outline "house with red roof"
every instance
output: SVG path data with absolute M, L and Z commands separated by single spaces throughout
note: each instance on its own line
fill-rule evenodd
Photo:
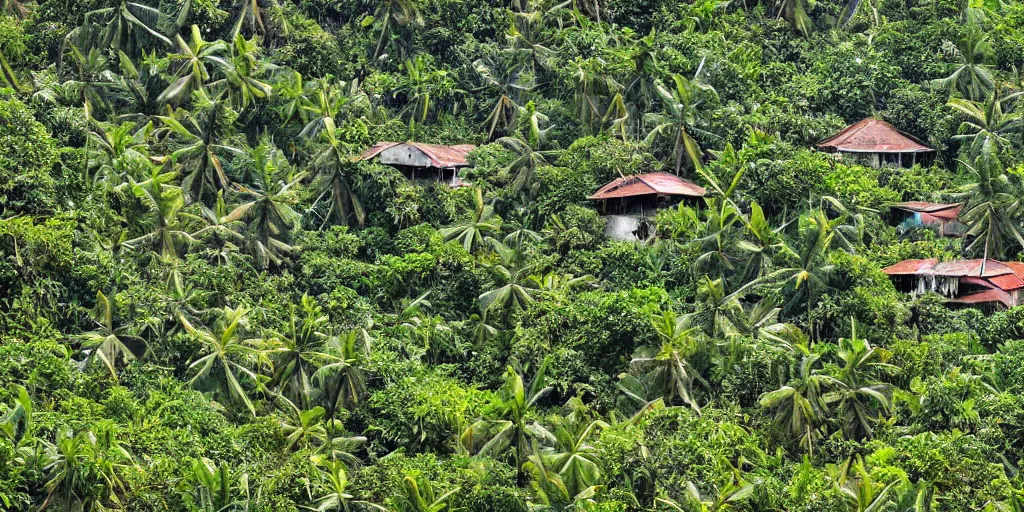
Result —
M 890 204 L 890 223 L 896 226 L 898 231 L 902 233 L 921 228 L 934 229 L 940 236 L 955 237 L 963 237 L 967 230 L 967 226 L 958 219 L 963 205 L 959 203 L 935 203 L 919 201 L 909 201 Z
M 650 222 L 658 209 L 668 207 L 689 200 L 696 200 L 706 195 L 706 190 L 693 182 L 665 172 L 652 172 L 620 177 L 603 186 L 588 198 L 593 201 L 599 201 L 606 218 L 605 234 L 611 238 L 619 240 L 645 239 L 654 232 Z
M 985 305 L 992 307 L 1013 307 L 1024 303 L 1024 263 L 974 259 L 939 262 L 936 258 L 906 260 L 892 265 L 882 270 L 891 277 L 898 290 L 915 295 L 933 292 L 946 297 L 947 302 L 952 304 Z
M 911 167 L 916 163 L 929 162 L 936 151 L 913 136 L 900 131 L 883 120 L 868 118 L 847 127 L 834 136 L 818 143 L 817 147 L 822 151 L 833 153 L 842 158 L 849 159 L 862 164 L 877 168 L 885 166 Z
M 459 178 L 459 169 L 470 166 L 466 156 L 477 146 L 471 145 L 441 145 L 412 142 L 379 142 L 358 156 L 355 160 L 360 161 L 376 159 L 380 163 L 394 167 L 401 171 L 410 179 L 444 182 L 454 187 L 465 185 Z

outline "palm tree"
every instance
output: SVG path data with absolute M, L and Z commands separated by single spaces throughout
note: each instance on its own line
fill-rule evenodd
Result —
M 660 349 L 642 348 L 638 349 L 629 363 L 631 374 L 647 374 L 654 388 L 660 390 L 664 403 L 671 404 L 678 398 L 699 415 L 701 410 L 693 395 L 693 382 L 702 380 L 700 375 L 687 359 L 699 351 L 698 340 L 695 334 L 697 328 L 687 326 L 687 317 L 664 310 L 661 315 L 654 315 L 651 320 L 661 342 Z
M 0 79 L 3 79 L 3 83 L 7 84 L 12 88 L 16 90 L 21 90 L 21 85 L 1 49 L 0 50 Z
M 237 244 L 244 242 L 245 237 L 241 232 L 245 227 L 245 223 L 239 220 L 231 220 L 227 218 L 228 212 L 222 191 L 217 194 L 216 200 L 211 208 L 199 203 L 200 213 L 199 217 L 206 225 L 192 234 L 193 237 L 206 247 L 202 252 L 207 255 L 211 262 L 218 265 L 231 265 L 240 250 Z
M 266 342 L 257 338 L 243 338 L 242 334 L 248 322 L 246 309 L 225 307 L 213 310 L 216 316 L 213 331 L 196 329 L 184 316 L 180 318 L 184 328 L 204 346 L 204 354 L 189 365 L 188 369 L 196 373 L 188 382 L 193 385 L 201 382 L 210 386 L 218 393 L 226 393 L 230 397 L 241 401 L 255 417 L 255 408 L 242 384 L 243 379 L 262 389 L 262 380 L 252 368 L 266 368 L 270 366 L 265 349 Z
M 222 158 L 230 156 L 241 156 L 245 154 L 241 149 L 218 141 L 221 132 L 224 128 L 222 120 L 230 114 L 229 109 L 218 99 L 205 98 L 196 114 L 185 112 L 181 120 L 168 116 L 158 116 L 163 125 L 158 134 L 168 133 L 177 137 L 177 147 L 170 156 L 173 162 L 181 164 L 184 172 L 181 182 L 181 186 L 190 202 L 201 201 L 217 191 L 230 190 L 235 188 L 232 181 L 225 172 Z
M 497 95 L 484 123 L 488 130 L 487 140 L 494 140 L 498 134 L 507 134 L 515 124 L 521 108 L 516 100 L 522 92 L 532 90 L 536 84 L 530 79 L 524 78 L 524 64 L 514 55 L 500 53 L 486 59 L 479 59 L 473 62 L 474 69 L 483 83 L 482 90 L 488 90 Z
M 283 265 L 287 256 L 295 249 L 289 244 L 292 233 L 298 228 L 302 216 L 291 207 L 298 201 L 292 189 L 307 175 L 303 172 L 289 178 L 288 182 L 281 180 L 275 181 L 275 169 L 265 169 L 259 178 L 260 182 L 244 188 L 240 195 L 248 200 L 235 208 L 226 218 L 228 222 L 239 220 L 247 222 L 249 230 L 250 244 L 255 255 L 257 264 L 261 268 Z
M 816 367 L 820 359 L 820 355 L 812 354 L 805 347 L 800 346 L 803 356 L 797 374 L 793 380 L 776 390 L 764 393 L 759 399 L 760 407 L 773 411 L 773 422 L 779 434 L 785 438 L 798 440 L 797 445 L 813 456 L 813 446 L 819 434 L 818 429 L 825 409 L 824 394 L 832 387 L 839 384 L 834 378 L 817 372 Z
M 512 176 L 511 187 L 514 192 L 525 190 L 533 192 L 534 179 L 536 171 L 541 167 L 549 165 L 548 158 L 558 155 L 561 151 L 553 150 L 547 150 L 543 151 L 539 149 L 540 138 L 535 139 L 536 143 L 527 142 L 518 137 L 510 136 L 500 138 L 496 141 L 516 156 L 503 171 Z
M 38 509 L 46 510 L 51 506 L 56 510 L 105 510 L 107 505 L 113 505 L 115 509 L 122 507 L 117 497 L 127 491 L 127 484 L 124 477 L 129 470 L 135 466 L 131 453 L 118 440 L 115 428 L 111 422 L 100 422 L 92 430 L 74 431 L 65 425 L 56 432 L 56 443 L 47 446 L 45 467 L 46 481 L 44 488 L 47 496 Z
M 294 76 L 290 86 L 284 91 L 289 102 L 285 107 L 286 122 L 297 113 L 305 123 L 299 134 L 306 137 L 315 137 L 327 128 L 330 121 L 331 131 L 338 116 L 356 116 L 370 107 L 370 100 L 357 81 L 347 83 L 334 80 L 332 76 L 328 75 L 302 85 L 301 76 Z
M 372 58 L 376 59 L 380 56 L 385 44 L 386 37 L 391 36 L 391 26 L 392 22 L 402 26 L 422 26 L 424 22 L 418 6 L 414 0 L 380 0 L 377 4 L 372 21 L 380 22 L 381 26 L 379 39 L 373 54 Z
M 992 74 L 991 65 L 994 60 L 994 52 L 984 33 L 976 29 L 971 29 L 966 36 L 955 44 L 948 41 L 944 43 L 943 51 L 950 58 L 956 61 L 951 67 L 952 72 L 948 77 L 932 81 L 935 86 L 948 90 L 951 94 L 955 91 L 959 91 L 965 98 L 976 101 L 981 101 L 989 95 L 995 88 L 995 81 Z
M 1010 149 L 1020 142 L 1020 135 L 1024 128 L 1024 119 L 1019 112 L 1004 112 L 1003 105 L 1018 99 L 1024 93 L 1018 92 L 1001 97 L 999 87 L 995 87 L 984 104 L 961 98 L 950 99 L 948 105 L 965 117 L 953 139 L 964 144 L 969 144 L 970 158 L 975 159 L 985 153 L 991 154 L 996 151 Z
M 675 87 L 670 90 L 660 83 L 655 87 L 664 109 L 664 113 L 650 113 L 645 115 L 645 121 L 652 126 L 647 137 L 648 143 L 667 132 L 673 140 L 672 154 L 675 160 L 674 168 L 677 175 L 682 171 L 684 154 L 695 169 L 702 168 L 702 152 L 693 135 L 714 139 L 714 135 L 698 127 L 698 118 L 701 106 L 706 100 L 718 96 L 711 86 L 700 82 L 700 76 L 704 63 L 703 59 L 692 80 L 677 74 L 672 76 Z
M 179 103 L 188 98 L 193 91 L 203 91 L 207 83 L 211 78 L 211 67 L 223 70 L 230 69 L 232 65 L 224 56 L 228 49 L 227 44 L 222 41 L 208 42 L 203 39 L 202 34 L 198 26 L 192 25 L 190 39 L 186 42 L 180 35 L 176 35 L 176 44 L 179 52 L 170 55 L 171 59 L 182 63 L 176 79 L 157 97 L 157 103 Z
M 148 247 L 154 250 L 162 260 L 167 261 L 178 259 L 181 250 L 194 243 L 195 239 L 183 229 L 179 214 L 184 205 L 184 197 L 181 189 L 170 184 L 177 174 L 173 172 L 161 173 L 158 168 L 153 167 L 150 178 L 140 183 L 132 185 L 132 191 L 153 214 L 148 233 L 133 239 L 125 241 L 124 245 L 129 248 Z
M 496 234 L 501 229 L 501 219 L 495 216 L 493 206 L 485 204 L 482 189 L 478 187 L 473 189 L 472 196 L 473 205 L 467 217 L 453 225 L 443 229 L 439 232 L 448 240 L 459 240 L 467 252 L 474 253 L 484 245 L 484 238 L 490 234 Z
M 273 70 L 274 66 L 260 59 L 260 48 L 256 39 L 247 40 L 238 34 L 229 47 L 229 65 L 223 68 L 224 77 L 223 81 L 230 102 L 241 111 L 245 110 L 257 99 L 266 99 L 271 95 L 272 87 L 269 83 L 263 81 L 259 78 L 268 68 Z M 210 85 L 219 85 L 218 81 Z
M 965 248 L 965 252 L 977 251 L 980 245 L 982 249 L 983 262 L 986 262 L 991 254 L 998 258 L 1006 254 L 1010 246 L 1019 245 L 1024 248 L 1024 237 L 1019 226 L 1021 207 L 1019 177 L 1002 172 L 999 159 L 982 154 L 975 162 L 973 166 L 963 162 L 959 163 L 976 176 L 976 182 L 963 186 L 954 197 L 965 202 L 960 219 L 968 226 L 967 235 L 972 238 Z M 980 270 L 984 273 L 985 263 Z
M 330 207 L 324 218 L 324 222 L 334 219 L 343 224 L 347 224 L 351 214 L 360 227 L 365 223 L 366 215 L 359 197 L 351 188 L 350 179 L 356 168 L 356 164 L 347 156 L 347 148 L 337 135 L 333 119 L 327 118 L 325 122 L 325 130 L 320 134 L 323 141 L 321 150 L 314 156 L 311 166 L 315 171 L 315 180 L 323 191 L 318 197 L 315 205 L 326 196 L 330 195 Z
M 138 176 L 141 171 L 150 171 L 151 165 L 146 139 L 153 127 L 150 123 L 136 129 L 136 123 L 126 122 L 107 129 L 97 122 L 89 135 L 88 167 L 97 166 L 93 181 L 105 183 L 109 187 L 115 187 Z
M 339 512 L 351 510 L 352 505 L 371 508 L 383 512 L 387 512 L 387 508 L 368 502 L 354 499 L 353 495 L 349 493 L 349 482 L 346 467 L 342 461 L 334 460 L 324 460 L 320 463 L 324 470 L 322 476 L 326 482 L 325 493 L 314 501 L 314 506 L 304 506 L 305 509 L 317 512 L 325 512 L 332 511 Z
M 90 351 L 86 362 L 88 364 L 98 359 L 104 364 L 116 381 L 117 377 L 116 366 L 120 360 L 126 363 L 143 356 L 147 347 L 144 341 L 134 334 L 130 326 L 124 325 L 115 326 L 114 307 L 111 300 L 101 291 L 97 291 L 97 302 L 93 318 L 97 325 L 97 329 L 82 335 L 82 349 Z
M 314 372 L 313 379 L 319 386 L 322 391 L 318 398 L 324 405 L 329 419 L 334 419 L 337 409 L 352 409 L 357 406 L 366 390 L 367 374 L 365 368 L 370 356 L 371 338 L 365 329 L 353 329 L 344 335 L 328 338 L 324 351 L 336 356 L 338 360 L 324 365 Z
M 328 364 L 340 362 L 340 357 L 326 351 L 329 335 L 323 331 L 328 327 L 328 319 L 314 299 L 304 294 L 299 308 L 292 304 L 287 331 L 283 333 L 275 332 L 273 334 L 280 344 L 280 349 L 273 354 L 273 358 L 275 372 L 269 384 L 277 387 L 282 395 L 306 409 L 310 407 L 317 391 L 313 384 L 313 377 L 319 369 Z
M 173 43 L 168 37 L 158 31 L 157 27 L 162 16 L 158 8 L 139 3 L 126 0 L 121 0 L 114 6 L 97 9 L 85 14 L 83 27 L 87 29 L 92 26 L 95 18 L 108 18 L 105 25 L 99 29 L 97 47 L 104 49 L 125 50 L 134 51 L 138 49 L 146 49 L 151 41 L 155 41 L 172 48 Z M 69 33 L 68 38 L 79 37 L 80 27 Z
M 552 358 L 548 356 L 540 364 L 532 379 L 526 384 L 523 374 L 510 366 L 505 373 L 505 382 L 498 394 L 499 399 L 487 409 L 484 417 L 471 425 L 460 435 L 460 443 L 471 453 L 486 456 L 496 456 L 503 453 L 510 447 L 517 473 L 517 478 L 521 481 L 523 476 L 522 465 L 526 460 L 526 455 L 536 431 L 527 422 L 528 418 L 538 406 L 539 402 L 553 389 L 546 384 L 546 373 Z
M 853 323 L 851 339 L 841 338 L 838 353 L 842 365 L 833 382 L 836 386 L 822 397 L 827 405 L 836 404 L 844 435 L 849 439 L 858 440 L 871 436 L 873 432 L 873 423 L 878 419 L 878 413 L 889 410 L 890 401 L 886 394 L 890 387 L 877 379 L 877 373 L 893 371 L 895 367 L 881 361 L 882 353 L 866 340 L 857 338 L 856 323 Z
M 833 271 L 833 266 L 826 260 L 836 234 L 831 229 L 831 224 L 821 209 L 816 209 L 803 220 L 799 229 L 802 242 L 797 253 L 797 260 L 794 266 L 780 269 L 767 276 L 767 280 L 781 278 L 783 284 L 792 284 L 793 295 L 791 296 L 787 308 L 795 308 L 802 300 L 806 308 L 808 330 L 814 335 L 814 324 L 812 320 L 812 310 L 816 299 L 827 284 L 826 277 Z
M 517 263 L 518 257 L 516 251 L 495 241 L 494 245 L 501 262 L 488 266 L 498 279 L 497 287 L 481 294 L 478 299 L 482 313 L 487 314 L 493 310 L 509 314 L 519 310 L 525 310 L 534 300 L 533 296 L 538 284 L 531 276 L 531 266 Z

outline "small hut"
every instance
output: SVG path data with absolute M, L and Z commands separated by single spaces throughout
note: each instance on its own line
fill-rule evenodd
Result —
M 706 190 L 693 182 L 665 172 L 648 173 L 621 177 L 603 186 L 588 199 L 601 202 L 603 212 L 607 219 L 605 233 L 610 238 L 620 240 L 646 239 L 652 231 L 648 219 L 653 216 L 658 209 L 674 205 L 686 200 L 695 200 L 705 195 Z
M 966 305 L 987 305 L 995 309 L 1001 306 L 1009 308 L 1024 303 L 1024 264 L 1016 262 L 1002 262 L 994 260 L 963 260 L 940 262 L 934 259 L 905 260 L 882 270 L 891 277 L 896 287 L 901 291 L 915 295 L 932 292 L 945 296 L 948 303 Z
M 376 159 L 380 163 L 397 168 L 410 180 L 425 180 L 443 182 L 455 187 L 464 185 L 459 176 L 459 169 L 470 166 L 466 157 L 477 146 L 471 145 L 455 145 L 451 146 L 419 143 L 415 142 L 379 142 L 361 154 L 356 160 Z
M 916 163 L 930 161 L 936 151 L 911 135 L 901 132 L 883 120 L 867 118 L 844 129 L 836 135 L 817 144 L 820 149 L 871 167 L 878 168 L 885 166 L 911 167 Z
M 900 232 L 904 232 L 919 228 L 935 229 L 940 236 L 955 237 L 963 237 L 967 230 L 967 226 L 958 220 L 959 215 L 963 205 L 959 203 L 934 203 L 919 201 L 910 201 L 890 204 L 891 213 L 890 218 L 891 224 L 896 226 Z

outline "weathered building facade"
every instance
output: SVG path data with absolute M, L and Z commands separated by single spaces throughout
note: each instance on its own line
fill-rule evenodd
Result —
M 641 240 L 653 235 L 654 230 L 651 222 L 658 209 L 674 205 L 685 200 L 695 200 L 704 196 L 706 192 L 704 188 L 690 181 L 665 172 L 654 172 L 621 177 L 603 186 L 588 199 L 602 202 L 602 211 L 606 219 L 605 234 L 610 238 L 618 240 Z
M 379 162 L 396 168 L 411 180 L 423 180 L 443 182 L 451 186 L 460 186 L 464 184 L 460 179 L 459 170 L 470 166 L 466 156 L 477 146 L 471 145 L 456 145 L 450 146 L 409 142 L 379 142 L 361 154 L 356 160 L 368 160 L 375 159 Z

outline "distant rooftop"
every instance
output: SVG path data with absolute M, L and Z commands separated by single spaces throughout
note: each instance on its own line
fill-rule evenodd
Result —
M 655 194 L 659 195 L 676 196 L 703 197 L 707 192 L 704 188 L 690 181 L 665 172 L 654 172 L 617 178 L 600 189 L 588 198 L 592 200 L 598 200 L 622 198 Z
M 379 142 L 358 156 L 357 160 L 368 160 L 376 157 L 381 153 L 388 150 L 405 150 L 423 155 L 429 162 L 429 167 L 444 169 L 470 166 L 466 158 L 468 153 L 477 147 L 473 145 L 441 145 L 412 142 Z
M 908 134 L 901 132 L 886 122 L 878 119 L 869 118 L 863 120 L 844 129 L 836 135 L 821 142 L 817 146 L 822 150 L 852 153 L 926 153 L 936 151 L 916 138 Z

